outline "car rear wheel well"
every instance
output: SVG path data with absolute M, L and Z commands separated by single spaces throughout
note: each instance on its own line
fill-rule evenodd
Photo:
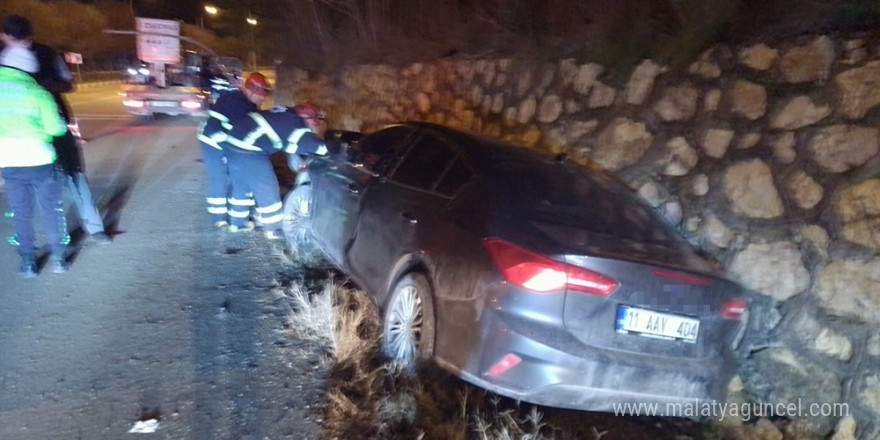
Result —
M 409 256 L 398 261 L 390 273 L 395 275 L 390 277 L 386 287 L 386 293 L 381 305 L 384 309 L 387 305 L 395 286 L 406 276 L 414 272 L 419 273 L 425 276 L 429 283 L 433 294 L 434 288 L 432 279 L 429 275 L 429 271 L 424 263 L 416 258 Z

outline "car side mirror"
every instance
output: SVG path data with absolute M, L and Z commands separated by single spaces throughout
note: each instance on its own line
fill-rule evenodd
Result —
M 325 139 L 325 145 L 328 151 L 328 155 L 334 156 L 338 155 L 343 154 L 347 151 L 350 146 L 348 143 L 337 139 Z
M 346 154 L 353 145 L 365 135 L 363 133 L 343 130 L 327 130 L 324 134 L 324 141 L 330 155 L 339 155 Z

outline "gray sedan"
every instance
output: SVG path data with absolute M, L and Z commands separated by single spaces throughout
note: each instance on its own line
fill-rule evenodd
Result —
M 618 180 L 600 170 L 575 164 L 564 156 L 552 156 L 428 123 L 400 123 L 365 136 L 343 133 L 345 148 L 329 156 L 311 160 L 285 204 L 285 234 L 296 251 L 316 250 L 369 293 L 383 313 L 383 350 L 389 358 L 407 367 L 428 358 L 472 384 L 516 399 L 549 406 L 611 412 L 625 404 L 655 405 L 657 414 L 680 415 L 681 406 L 723 400 L 726 386 L 736 367 L 732 354 L 748 308 L 743 288 L 726 279 L 662 218 Z

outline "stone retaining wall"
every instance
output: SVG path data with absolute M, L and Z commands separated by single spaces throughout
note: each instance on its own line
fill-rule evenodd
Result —
M 311 99 L 327 109 L 330 127 L 369 132 L 386 123 L 407 120 L 431 121 L 533 147 L 571 155 L 574 160 L 595 162 L 617 174 L 676 225 L 694 243 L 723 263 L 731 277 L 758 293 L 752 308 L 751 327 L 742 347 L 742 382 L 746 397 L 756 402 L 815 404 L 846 403 L 862 438 L 880 438 L 880 156 L 880 46 L 872 36 L 810 35 L 792 41 L 763 43 L 740 47 L 718 46 L 706 51 L 686 69 L 676 71 L 648 59 L 639 64 L 622 84 L 610 84 L 604 66 L 565 59 L 550 63 L 532 63 L 510 59 L 448 60 L 397 67 L 388 65 L 354 65 L 333 75 L 312 75 L 289 66 L 278 69 L 278 103 L 285 104 Z M 832 429 L 838 417 L 798 417 L 799 422 L 823 434 Z

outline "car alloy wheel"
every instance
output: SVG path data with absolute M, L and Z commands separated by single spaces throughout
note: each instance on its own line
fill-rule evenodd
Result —
M 295 261 L 307 266 L 317 265 L 322 259 L 321 254 L 309 236 L 310 220 L 310 210 L 312 191 L 311 185 L 298 185 L 285 198 L 283 210 L 282 229 L 287 245 L 288 252 Z
M 413 369 L 419 360 L 430 358 L 433 354 L 434 342 L 434 315 L 432 298 L 430 292 L 430 286 L 423 274 L 416 273 L 410 273 L 401 278 L 395 286 L 387 303 L 383 325 L 383 352 L 390 359 L 406 369 Z

